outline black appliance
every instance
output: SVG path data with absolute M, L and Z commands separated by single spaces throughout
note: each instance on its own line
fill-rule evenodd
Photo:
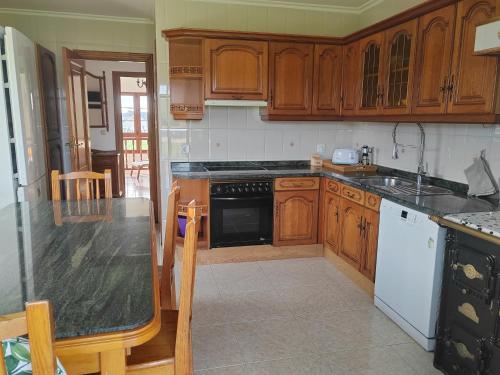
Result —
M 244 180 L 212 182 L 210 189 L 210 235 L 212 248 L 222 247 L 268 244 L 273 243 L 273 181 L 269 179 L 261 179 L 257 181 Z
M 448 229 L 441 297 L 440 315 L 437 330 L 437 338 L 434 361 L 435 367 L 448 375 L 495 375 L 500 373 L 500 272 L 499 245 L 453 229 Z

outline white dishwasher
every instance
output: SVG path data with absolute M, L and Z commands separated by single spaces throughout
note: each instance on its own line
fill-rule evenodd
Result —
M 387 200 L 383 199 L 380 208 L 380 218 L 375 289 L 375 305 L 387 315 L 427 351 L 433 351 L 435 346 L 436 325 L 438 317 L 444 257 L 446 230 L 429 219 L 428 215 Z

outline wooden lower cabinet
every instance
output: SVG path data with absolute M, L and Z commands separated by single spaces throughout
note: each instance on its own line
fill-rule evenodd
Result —
M 380 197 L 340 183 L 324 179 L 324 192 L 322 204 L 323 240 L 325 250 L 335 253 L 369 279 L 375 281 L 379 220 L 379 211 Z M 358 190 L 361 195 L 367 199 L 356 200 L 357 195 L 347 193 Z
M 340 228 L 341 245 L 339 251 L 339 255 L 347 262 L 359 269 L 361 262 L 363 246 L 362 245 L 362 231 L 364 207 L 358 204 L 343 198 L 340 202 L 340 209 L 341 215 Z
M 274 236 L 273 245 L 278 246 L 295 245 L 312 244 L 317 243 L 318 223 L 318 210 L 319 190 L 306 190 L 302 191 L 279 191 L 275 192 L 274 200 L 275 204 L 274 213 Z
M 375 282 L 375 276 L 377 252 L 379 221 L 379 213 L 365 208 L 364 212 L 363 235 L 364 237 L 362 241 L 363 245 L 362 258 L 360 268 L 361 273 L 371 280 Z
M 332 251 L 333 251 L 337 254 L 339 253 L 340 245 L 340 197 L 330 192 L 325 192 L 324 201 L 323 213 L 324 217 L 324 242 L 326 242 Z

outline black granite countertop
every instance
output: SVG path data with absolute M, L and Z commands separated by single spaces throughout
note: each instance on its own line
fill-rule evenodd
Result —
M 64 338 L 113 332 L 141 327 L 151 321 L 154 315 L 154 300 L 152 280 L 152 263 L 150 245 L 150 201 L 142 198 L 130 199 L 112 199 L 106 208 L 106 201 L 92 202 L 80 202 L 80 213 L 76 202 L 61 202 L 60 211 L 50 202 L 13 204 L 0 210 L 0 236 L 2 243 L 0 254 L 0 315 L 23 311 L 25 301 L 47 299 L 52 303 L 56 338 Z M 59 215 L 63 219 L 60 225 L 55 224 Z M 78 219 L 68 219 L 70 215 Z
M 366 175 L 362 173 L 357 173 L 346 175 L 336 173 L 330 170 L 311 168 L 309 161 L 256 161 L 254 162 L 171 162 L 171 173 L 174 178 L 195 179 L 207 178 L 211 180 L 268 178 L 285 177 L 304 177 L 311 176 L 326 177 L 377 194 L 381 197 L 428 214 L 441 216 L 458 213 L 473 212 L 496 211 L 500 209 L 497 201 L 490 201 L 483 199 L 466 197 L 467 185 L 441 179 L 429 177 L 424 177 L 424 183 L 435 185 L 452 190 L 454 194 L 415 196 L 395 195 L 376 187 L 367 185 L 355 179 Z M 377 174 L 387 176 L 396 176 L 416 180 L 416 174 L 380 166 Z M 229 167 L 230 170 L 212 171 L 213 167 Z

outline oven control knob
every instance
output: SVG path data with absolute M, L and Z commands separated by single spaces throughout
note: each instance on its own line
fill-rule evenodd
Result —
M 258 190 L 259 192 L 263 192 L 263 188 L 260 186 L 259 185 Z
M 246 193 L 250 192 L 250 188 L 247 183 L 247 187 L 246 185 L 244 189 L 246 191 L 244 192 L 248 192 Z
M 237 191 L 240 193 L 244 192 L 243 191 L 243 189 L 241 186 L 237 188 Z
M 231 189 L 231 193 L 235 193 L 236 191 L 237 190 L 233 187 L 231 187 L 230 191 Z

